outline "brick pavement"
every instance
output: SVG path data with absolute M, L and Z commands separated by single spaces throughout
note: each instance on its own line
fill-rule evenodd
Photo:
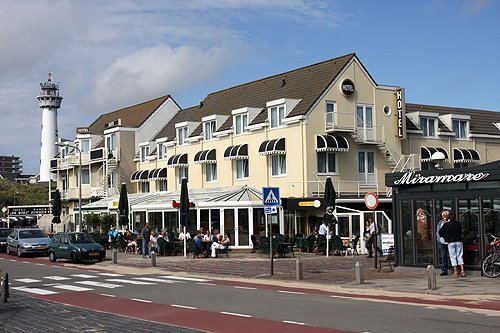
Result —
M 114 332 L 156 332 L 185 333 L 198 332 L 200 331 L 189 329 L 179 328 L 167 325 L 149 322 L 126 317 L 108 314 L 50 302 L 17 294 L 12 292 L 7 303 L 0 304 L 0 332 L 7 332 L 11 333 L 24 332 L 39 332 L 43 333 L 62 332 L 97 332 L 101 333 Z

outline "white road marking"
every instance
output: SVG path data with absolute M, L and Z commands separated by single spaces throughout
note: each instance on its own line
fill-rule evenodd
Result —
M 305 323 L 292 321 L 284 320 L 283 323 L 286 323 L 300 325 L 305 325 Z
M 70 276 L 72 276 L 82 278 L 96 278 L 98 277 L 94 275 L 80 274 L 74 274 Z
M 58 292 L 37 288 L 19 287 L 15 287 L 11 288 L 13 289 L 25 292 L 32 293 L 40 295 L 45 295 L 58 294 Z
M 176 281 L 171 281 L 164 279 L 148 277 L 136 277 L 132 279 L 139 280 L 140 280 L 152 282 L 158 282 L 165 283 L 169 284 L 176 283 Z
M 68 280 L 71 278 L 59 276 L 48 276 L 43 278 L 45 278 L 46 279 L 55 280 L 57 281 Z
M 111 289 L 117 288 L 119 287 L 123 287 L 123 285 L 112 284 L 95 281 L 78 281 L 74 283 L 76 283 L 93 286 L 98 287 L 106 288 Z
M 236 316 L 249 318 L 253 317 L 250 315 L 241 314 L 229 312 L 221 312 L 219 313 L 229 315 Z
M 217 284 L 211 283 L 195 283 L 199 285 L 216 286 L 215 285 Z
M 9 261 L 14 262 L 19 262 L 17 260 L 9 259 Z
M 329 296 L 332 298 L 350 299 L 353 297 L 342 296 L 334 295 Z
M 196 307 L 186 306 L 173 304 L 170 306 L 175 307 L 188 309 L 192 309 L 194 310 L 198 309 Z
M 240 289 L 254 290 L 258 289 L 253 287 L 236 286 L 232 286 L 235 288 Z
M 41 266 L 46 266 L 46 264 L 39 263 L 35 264 Z
M 304 295 L 304 293 L 303 292 L 299 292 L 289 291 L 278 290 L 279 293 L 283 293 L 292 294 Z
M 100 294 L 98 295 L 109 297 L 117 297 L 115 295 L 105 294 Z
M 78 286 L 68 285 L 57 284 L 52 287 L 65 290 L 76 291 L 89 291 L 94 290 L 90 288 L 80 287 Z
M 22 279 L 13 279 L 16 281 L 24 283 L 30 283 L 41 282 L 43 281 L 29 278 L 24 278 Z
M 160 278 L 170 279 L 177 280 L 187 281 L 198 282 L 209 282 L 210 280 L 195 278 L 184 277 L 174 276 L 160 276 Z
M 133 298 L 130 300 L 141 302 L 148 303 L 152 303 L 152 301 L 148 300 L 146 300 Z
M 156 285 L 158 284 L 151 282 L 139 281 L 120 279 L 106 279 L 106 281 L 124 283 L 138 285 Z
M 99 275 L 113 277 L 121 277 L 125 275 L 113 273 L 98 273 Z

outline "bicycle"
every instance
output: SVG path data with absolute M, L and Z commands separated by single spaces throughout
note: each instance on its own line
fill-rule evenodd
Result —
M 490 248 L 488 251 L 489 255 L 484 259 L 482 266 L 482 272 L 484 276 L 491 278 L 495 278 L 500 276 L 500 237 L 496 237 L 492 235 L 493 240 L 490 244 Z

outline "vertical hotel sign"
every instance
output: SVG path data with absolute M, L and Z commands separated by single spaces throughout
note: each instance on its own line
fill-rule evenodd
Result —
M 397 137 L 401 139 L 405 139 L 406 137 L 406 130 L 405 111 L 406 113 L 405 106 L 405 102 L 404 89 L 399 87 L 396 91 L 396 95 L 397 115 L 396 113 L 397 119 Z

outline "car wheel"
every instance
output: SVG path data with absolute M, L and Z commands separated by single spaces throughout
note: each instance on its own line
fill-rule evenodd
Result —
M 73 252 L 71 255 L 71 259 L 73 262 L 73 263 L 77 264 L 79 262 L 77 254 Z
M 49 259 L 51 262 L 55 262 L 56 261 L 56 257 L 54 253 L 52 252 L 50 252 L 49 255 Z
M 17 249 L 17 255 L 18 257 L 22 257 L 22 254 L 19 246 Z

